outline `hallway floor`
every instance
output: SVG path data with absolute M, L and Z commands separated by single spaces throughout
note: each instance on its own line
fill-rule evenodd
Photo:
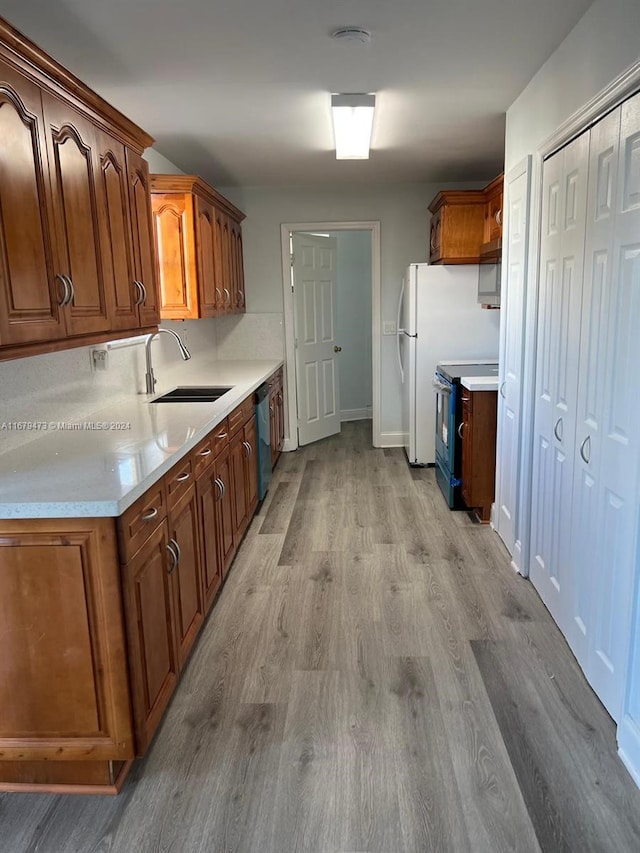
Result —
M 498 536 L 463 513 L 449 513 L 430 469 L 408 469 L 402 450 L 372 450 L 370 421 L 343 424 L 342 435 L 281 456 L 267 501 L 253 522 L 148 755 L 136 763 L 122 793 L 117 798 L 0 794 L 0 852 L 5 853 L 314 853 L 536 852 L 635 853 L 640 849 L 640 795 L 616 755 L 615 726 L 583 678 L 580 669 L 532 586 L 513 572 Z

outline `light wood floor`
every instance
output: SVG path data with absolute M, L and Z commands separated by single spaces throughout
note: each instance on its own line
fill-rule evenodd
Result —
M 0 852 L 5 853 L 296 853 L 526 852 L 633 853 L 640 851 L 640 796 L 617 757 L 614 725 L 585 681 L 565 642 L 530 584 L 512 572 L 498 537 L 487 527 L 473 524 L 465 513 L 449 513 L 430 470 L 409 470 L 401 450 L 372 450 L 369 421 L 343 425 L 342 435 L 282 456 L 267 500 L 249 531 L 150 752 L 136 767 L 118 798 L 0 795 Z

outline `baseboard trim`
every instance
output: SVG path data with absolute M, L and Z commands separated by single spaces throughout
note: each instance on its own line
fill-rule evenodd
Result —
M 631 776 L 636 785 L 640 788 L 640 730 L 634 720 L 627 714 L 623 718 L 617 730 L 618 755 Z
M 341 422 L 345 422 L 368 419 L 372 419 L 372 407 L 365 407 L 367 408 L 355 409 L 349 409 L 341 410 L 340 417 Z
M 388 432 L 380 434 L 380 444 L 376 446 L 383 448 L 402 447 L 404 446 L 404 432 Z
M 528 572 L 522 570 L 522 544 L 521 540 L 516 540 L 513 551 L 511 564 L 515 571 L 522 575 L 524 577 L 528 577 Z

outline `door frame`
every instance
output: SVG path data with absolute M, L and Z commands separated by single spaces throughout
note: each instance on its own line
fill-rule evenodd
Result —
M 380 414 L 381 380 L 381 322 L 380 221 L 342 222 L 324 222 L 281 223 L 282 274 L 284 319 L 285 363 L 285 374 L 284 381 L 287 403 L 288 434 L 285 438 L 284 451 L 296 450 L 298 446 L 294 319 L 294 301 L 291 280 L 290 247 L 290 237 L 293 232 L 316 231 L 326 232 L 343 231 L 369 231 L 371 235 L 371 254 L 372 346 L 372 391 L 373 447 L 381 447 Z

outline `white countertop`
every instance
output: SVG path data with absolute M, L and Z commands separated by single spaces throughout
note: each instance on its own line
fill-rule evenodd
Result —
M 164 381 L 153 396 L 132 394 L 75 422 L 82 424 L 131 424 L 126 428 L 80 429 L 41 428 L 43 437 L 0 455 L 0 518 L 38 518 L 119 516 L 242 401 L 283 364 L 281 360 L 221 361 L 195 358 L 171 373 L 172 385 Z M 234 389 L 215 402 L 151 404 L 149 400 L 161 395 L 177 385 L 232 385 Z
M 497 376 L 493 375 L 487 375 L 489 376 L 463 377 L 460 378 L 460 384 L 467 389 L 471 391 L 497 391 L 499 386 L 499 380 Z

